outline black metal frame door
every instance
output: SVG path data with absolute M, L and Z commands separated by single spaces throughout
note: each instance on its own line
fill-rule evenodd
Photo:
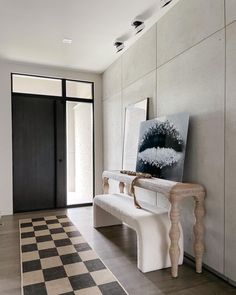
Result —
M 49 209 L 57 208 L 66 206 L 66 123 L 65 102 L 56 98 L 44 96 L 27 94 L 18 94 L 14 93 L 12 96 L 12 124 L 13 146 L 13 204 L 14 212 L 30 211 L 34 210 Z

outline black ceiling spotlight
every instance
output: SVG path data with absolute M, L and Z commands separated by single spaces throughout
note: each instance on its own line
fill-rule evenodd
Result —
M 115 41 L 114 46 L 115 46 L 117 51 L 116 50 L 117 53 L 124 49 L 124 42 L 120 41 L 116 40 L 118 41 Z
M 166 6 L 171 2 L 173 1 L 171 0 L 161 0 L 161 7 L 165 7 Z
M 137 34 L 142 31 L 145 27 L 145 25 L 143 21 L 139 19 L 134 19 L 132 22 L 132 26 L 134 26 L 136 34 Z

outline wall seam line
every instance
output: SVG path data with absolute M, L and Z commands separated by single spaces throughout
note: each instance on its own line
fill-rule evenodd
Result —
M 224 208 L 223 212 L 224 216 L 224 237 L 223 262 L 223 272 L 225 276 L 226 272 L 225 274 L 226 269 L 226 106 L 227 108 L 226 103 L 227 89 L 226 85 L 227 81 L 227 76 L 226 78 L 227 72 L 226 64 L 227 62 L 227 46 L 226 41 L 227 43 L 226 24 L 226 0 L 224 0 L 224 22 L 225 26 L 224 30 L 225 30 L 224 34 L 225 38 L 224 51 L 225 49 L 224 56 Z
M 123 169 L 123 165 L 124 151 L 124 129 L 125 123 L 123 121 L 123 111 L 124 101 L 123 103 L 124 98 L 123 91 L 124 93 L 123 88 L 123 60 L 124 54 L 122 54 L 121 59 L 121 109 L 120 113 L 121 119 L 121 137 L 122 141 L 120 142 L 122 142 L 121 153 L 122 156 L 121 161 L 121 167 L 119 168 Z
M 157 39 L 158 41 L 157 34 L 157 24 L 156 22 L 155 31 L 156 31 L 155 38 L 156 60 L 155 78 L 155 93 L 156 107 L 155 114 L 156 112 L 156 117 L 158 117 L 158 103 L 157 86 L 157 53 L 158 55 L 157 48 Z M 156 194 L 156 206 L 158 206 L 160 202 L 159 200 L 160 198 L 157 192 Z M 149 114 L 149 109 L 148 112 Z
M 226 27 L 224 26 L 222 27 L 213 33 L 202 39 L 201 40 L 190 47 L 189 47 L 173 57 L 167 61 L 158 66 L 157 65 L 157 70 L 166 65 L 174 60 L 178 57 L 195 47 L 202 43 L 216 34 L 221 31 Z
M 114 99 L 112 98 L 122 93 L 122 90 L 120 90 L 107 97 L 102 100 L 104 102 L 108 101 Z
M 231 21 L 230 23 L 226 24 L 226 27 L 228 27 L 236 22 L 236 20 Z
M 130 83 L 129 83 L 126 85 L 125 85 L 123 89 L 126 89 L 127 88 L 141 79 L 145 77 L 151 73 L 156 70 L 156 65 L 155 68 L 154 68 L 141 76 L 136 79 Z
M 128 84 L 125 86 L 124 87 L 122 81 L 121 84 L 122 82 L 121 88 L 122 89 L 118 91 L 113 93 L 108 96 L 104 98 L 103 97 L 103 101 L 107 101 L 108 100 L 112 97 L 119 94 L 120 92 L 123 96 L 123 91 L 127 88 L 134 84 L 138 81 L 144 78 L 153 72 L 156 71 L 157 68 L 155 66 L 155 68 L 149 71 L 132 82 Z M 123 75 L 122 74 L 123 70 L 121 69 L 121 79 L 123 79 Z M 122 67 L 123 69 L 123 59 L 121 59 L 122 61 Z

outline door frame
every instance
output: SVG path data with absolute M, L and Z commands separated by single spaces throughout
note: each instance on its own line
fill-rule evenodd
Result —
M 36 96 L 43 99 L 52 99 L 56 102 L 65 102 L 65 106 L 67 101 L 75 102 L 88 103 L 92 105 L 92 143 L 93 171 L 93 199 L 95 195 L 95 133 L 94 128 L 95 130 L 95 126 L 94 113 L 95 115 L 94 106 L 94 101 L 95 89 L 93 81 L 79 80 L 73 79 L 59 78 L 50 76 L 46 76 L 30 74 L 26 74 L 22 73 L 12 72 L 11 75 L 11 122 L 13 119 L 13 98 L 14 94 L 21 96 L 21 95 L 25 97 L 32 98 Z M 19 75 L 33 77 L 53 79 L 60 80 L 62 84 L 62 95 L 58 96 L 38 94 L 33 94 L 25 93 L 13 92 L 13 75 Z M 64 163 L 64 185 L 63 189 L 65 192 L 65 198 L 57 198 L 57 183 L 55 184 L 55 192 L 56 190 L 55 199 L 55 209 L 60 208 L 72 208 L 79 207 L 92 206 L 93 202 L 85 203 L 81 204 L 67 205 L 67 149 L 66 142 L 67 138 L 66 125 L 66 106 L 64 109 L 64 118 L 63 122 L 64 134 L 64 152 L 65 156 Z M 92 99 L 82 98 L 66 97 L 66 81 L 80 82 L 87 83 L 91 84 L 92 90 Z M 14 176 L 14 166 L 13 149 L 13 145 L 14 133 L 12 127 L 12 180 Z M 56 159 L 55 164 L 55 171 L 57 175 L 57 163 L 56 163 L 58 159 Z M 14 206 L 14 194 L 13 196 L 13 208 Z M 34 211 L 39 211 L 38 209 Z M 56 182 L 57 182 L 57 177 L 56 178 Z M 56 155 L 56 149 L 55 152 Z

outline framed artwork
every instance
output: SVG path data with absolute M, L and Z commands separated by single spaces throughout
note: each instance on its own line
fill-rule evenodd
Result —
M 136 167 L 137 154 L 138 146 L 139 133 L 140 123 L 147 120 L 148 110 L 148 98 L 146 98 L 146 99 L 130 105 L 125 109 L 124 135 L 123 156 L 123 165 L 122 165 L 124 170 L 128 170 L 135 171 Z
M 185 113 L 179 113 L 158 118 L 141 123 L 140 128 L 139 140 L 138 147 L 136 167 L 136 172 L 150 173 L 154 177 L 155 177 L 177 181 L 182 181 L 186 146 L 189 120 L 189 115 Z

